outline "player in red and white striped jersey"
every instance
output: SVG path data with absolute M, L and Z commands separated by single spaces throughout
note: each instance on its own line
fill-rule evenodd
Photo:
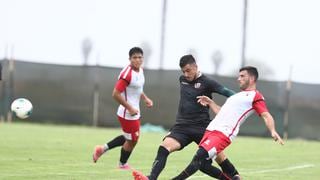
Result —
M 256 68 L 251 66 L 247 66 L 240 69 L 238 80 L 240 88 L 242 91 L 229 97 L 225 103 L 221 108 L 211 99 L 205 96 L 199 96 L 198 102 L 205 106 L 209 106 L 216 114 L 215 118 L 210 123 L 200 143 L 199 148 L 188 167 L 176 177 L 172 179 L 177 180 L 185 179 L 195 173 L 205 163 L 207 159 L 213 158 L 231 144 L 232 140 L 237 136 L 240 126 L 251 113 L 256 112 L 264 121 L 273 139 L 283 145 L 284 142 L 275 129 L 274 119 L 268 110 L 263 96 L 256 88 L 256 82 L 258 78 L 258 72 Z M 232 179 L 241 179 L 238 175 Z
M 124 68 L 121 71 L 113 91 L 113 96 L 116 101 L 120 104 L 118 108 L 117 115 L 123 131 L 123 134 L 116 137 L 104 145 L 100 145 L 96 146 L 93 156 L 93 161 L 96 162 L 101 155 L 107 151 L 116 147 L 122 146 L 121 151 L 119 166 L 120 169 L 131 169 L 127 162 L 139 138 L 140 130 L 140 109 L 139 105 L 141 97 L 143 99 L 147 107 L 153 107 L 153 101 L 147 97 L 143 90 L 145 79 L 143 71 L 141 67 L 143 62 L 143 51 L 140 47 L 135 47 L 129 50 L 129 56 L 130 64 Z

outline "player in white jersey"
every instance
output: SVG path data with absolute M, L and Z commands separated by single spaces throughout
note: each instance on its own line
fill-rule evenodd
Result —
M 210 123 L 199 145 L 199 148 L 188 167 L 172 180 L 180 180 L 185 179 L 193 174 L 198 170 L 199 170 L 204 163 L 206 159 L 215 158 L 217 154 L 218 154 L 231 144 L 232 140 L 237 136 L 240 126 L 251 113 L 256 112 L 265 122 L 266 126 L 270 132 L 273 139 L 283 145 L 284 142 L 275 129 L 274 119 L 268 110 L 262 94 L 256 89 L 256 82 L 258 78 L 258 72 L 256 68 L 251 66 L 247 66 L 240 69 L 238 80 L 240 88 L 242 91 L 228 98 L 224 105 L 220 108 L 213 100 L 205 96 L 199 96 L 198 102 L 205 106 L 209 106 L 216 114 L 215 118 Z M 239 179 L 241 178 L 237 175 L 231 179 Z
M 129 52 L 129 58 L 130 64 L 124 68 L 121 71 L 113 91 L 112 97 L 120 104 L 118 108 L 117 115 L 123 131 L 123 134 L 116 137 L 112 140 L 103 145 L 99 145 L 95 147 L 93 155 L 93 161 L 96 162 L 101 155 L 107 151 L 116 147 L 122 146 L 121 150 L 119 166 L 120 169 L 131 169 L 127 162 L 139 138 L 140 130 L 140 109 L 139 105 L 141 97 L 143 99 L 147 107 L 153 107 L 153 101 L 143 92 L 143 88 L 145 80 L 142 67 L 143 59 L 143 50 L 138 47 L 132 47 Z

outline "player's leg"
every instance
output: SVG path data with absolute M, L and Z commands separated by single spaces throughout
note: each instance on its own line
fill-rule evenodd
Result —
M 133 176 L 134 176 L 136 180 L 147 179 L 153 180 L 158 178 L 158 177 L 164 168 L 166 164 L 167 158 L 168 157 L 170 153 L 175 151 L 180 150 L 187 145 L 192 142 L 189 137 L 185 134 L 186 128 L 184 127 L 180 127 L 174 126 L 171 130 L 169 134 L 166 136 L 161 144 L 158 149 L 158 151 L 155 159 L 149 176 L 144 176 L 142 173 L 138 172 L 133 172 Z
M 183 180 L 187 178 L 192 175 L 201 168 L 202 165 L 206 165 L 206 158 L 209 158 L 208 153 L 204 148 L 200 147 L 199 148 L 193 158 L 189 165 L 177 176 L 172 179 L 173 180 Z
M 155 159 L 149 178 L 150 180 L 157 179 L 160 174 L 164 168 L 165 167 L 168 155 L 172 152 L 183 149 L 186 146 L 192 142 L 192 140 L 190 137 L 188 127 L 182 126 L 173 126 L 170 132 L 164 139 L 161 145 L 158 150 L 157 156 Z
M 199 147 L 200 147 L 189 166 L 178 176 L 177 175 L 176 179 L 184 179 L 190 176 L 194 173 L 199 169 L 210 176 L 221 179 L 231 179 L 225 175 L 217 168 L 211 165 L 212 161 L 207 159 L 211 159 L 216 157 L 216 155 L 225 149 L 231 142 L 228 137 L 227 137 L 223 134 L 221 132 L 215 131 L 206 131 L 200 143 L 199 142 Z
M 171 137 L 166 137 L 161 144 L 158 149 L 157 155 L 152 165 L 152 168 L 149 176 L 148 176 L 150 180 L 156 180 L 164 168 L 166 164 L 167 158 L 171 152 L 173 152 L 179 149 L 180 149 L 181 146 L 179 142 L 175 139 Z
M 119 166 L 120 169 L 131 169 L 131 168 L 127 162 L 137 142 L 138 141 L 126 140 L 124 144 L 121 149 L 120 155 Z
M 127 163 L 128 160 L 134 148 L 138 141 L 140 133 L 140 120 L 126 120 L 120 117 L 119 116 L 119 120 L 121 124 L 125 139 L 126 139 L 121 149 L 120 156 L 119 168 L 122 169 L 130 169 L 130 167 Z
M 93 159 L 94 162 L 98 162 L 97 161 L 101 155 L 105 153 L 107 151 L 112 149 L 116 147 L 122 146 L 125 142 L 125 137 L 122 135 L 120 135 L 116 137 L 112 140 L 103 145 L 97 145 L 94 150 Z
M 120 135 L 116 137 L 110 141 L 105 144 L 104 143 L 103 149 L 104 147 L 104 152 L 105 152 L 114 148 L 121 146 L 123 146 L 126 140 L 124 136 L 125 135 Z
M 146 176 L 142 174 L 143 173 L 137 171 L 133 171 L 132 175 L 133 175 L 135 180 L 156 180 L 164 168 L 166 164 L 167 158 L 171 152 L 172 152 L 180 148 L 180 145 L 178 141 L 171 137 L 165 137 L 158 149 L 157 154 L 154 161 L 153 160 L 152 168 L 150 174 L 151 175 Z
M 234 166 L 229 160 L 226 156 L 223 151 L 221 152 L 220 152 L 217 156 L 215 160 L 219 165 L 222 169 L 224 173 L 231 177 L 236 176 L 234 175 L 239 175 L 239 173 Z
M 216 159 L 216 160 L 220 166 L 222 165 L 222 170 L 227 167 L 228 172 L 232 172 L 236 171 L 234 167 L 231 163 L 226 157 L 223 153 L 219 153 Z M 194 142 L 198 143 L 199 145 L 204 135 L 206 127 L 199 127 L 198 129 L 194 128 L 193 127 L 194 131 L 192 131 L 192 135 Z M 212 177 L 216 177 L 217 175 L 216 171 L 214 170 L 217 168 L 212 166 L 212 161 L 210 158 L 209 162 L 205 163 L 208 165 L 204 166 L 203 165 L 203 170 L 201 167 L 200 169 L 202 172 Z M 232 166 L 233 168 L 233 169 L 231 168 Z M 218 162 L 217 160 L 218 158 Z M 221 162 L 222 164 L 220 164 Z M 232 177 L 231 175 L 230 177 Z
M 218 168 L 212 165 L 212 160 L 210 159 L 211 160 L 206 160 L 202 165 L 201 163 L 200 170 L 200 171 L 210 176 L 211 177 L 213 177 L 219 179 L 227 179 L 230 177 L 224 173 Z

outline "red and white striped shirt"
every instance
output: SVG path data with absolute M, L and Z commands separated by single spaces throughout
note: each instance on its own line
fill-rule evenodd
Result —
M 255 110 L 259 116 L 262 112 L 268 112 L 267 106 L 266 106 L 263 95 L 259 91 L 255 90 L 248 91 L 242 91 L 233 95 L 228 98 L 214 119 L 210 123 L 206 129 L 210 131 L 216 130 L 221 132 L 225 135 L 232 141 L 238 134 L 240 125 L 245 121 L 247 117 L 251 115 Z
M 125 107 L 120 104 L 118 108 L 117 115 L 127 120 L 136 120 L 140 118 L 140 106 L 139 107 L 141 94 L 143 93 L 143 88 L 145 80 L 143 70 L 141 67 L 138 72 L 133 70 L 131 66 L 129 64 L 127 67 L 123 68 L 118 77 L 118 80 L 115 86 L 116 89 L 120 92 L 121 92 L 121 96 L 132 106 L 139 111 L 138 115 L 131 116 L 130 114 Z

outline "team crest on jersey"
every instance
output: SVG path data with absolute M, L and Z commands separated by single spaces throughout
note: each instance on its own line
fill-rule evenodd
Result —
M 204 144 L 209 145 L 210 144 L 210 140 L 208 138 L 204 143 Z
M 196 88 L 200 88 L 201 84 L 202 83 L 195 83 L 194 86 Z

